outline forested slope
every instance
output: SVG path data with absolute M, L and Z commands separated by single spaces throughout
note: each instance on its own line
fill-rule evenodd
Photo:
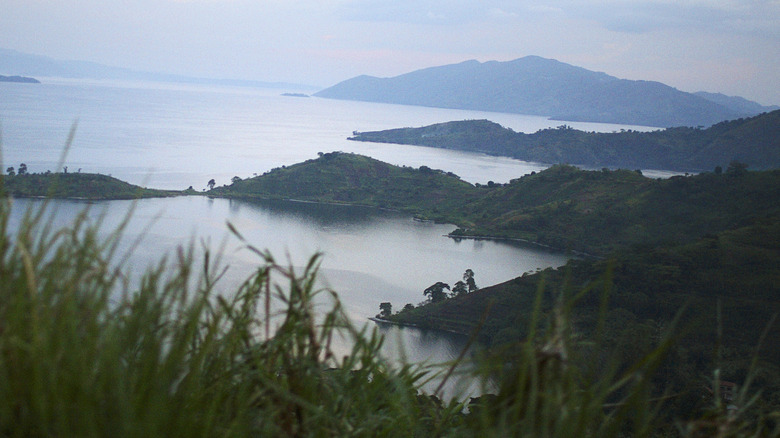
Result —
M 627 131 L 608 133 L 585 132 L 565 126 L 542 130 L 532 134 L 518 133 L 486 120 L 474 120 L 447 122 L 419 128 L 404 128 L 381 131 L 356 133 L 350 140 L 418 145 L 483 153 L 551 164 L 577 164 L 596 168 L 605 167 L 636 169 L 660 169 L 686 171 L 711 171 L 717 166 L 724 168 L 734 160 L 745 163 L 753 169 L 771 169 L 780 167 L 780 110 L 749 118 L 722 122 L 705 129 L 680 127 L 649 132 Z

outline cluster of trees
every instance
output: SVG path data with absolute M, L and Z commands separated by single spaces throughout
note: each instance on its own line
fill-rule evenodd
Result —
M 7 176 L 27 175 L 29 174 L 27 165 L 22 162 L 16 170 L 13 166 L 9 166 L 6 170 Z M 68 174 L 68 166 L 63 166 L 63 173 Z M 47 175 L 52 173 L 49 169 L 43 173 Z M 81 173 L 81 168 L 79 168 L 77 173 Z
M 213 190 L 216 185 L 216 181 L 212 178 L 207 182 L 207 186 L 209 190 Z M 231 178 L 231 184 L 235 184 L 239 182 L 243 180 L 239 176 L 235 176 Z
M 476 291 L 478 289 L 474 277 L 474 273 L 472 269 L 467 269 L 464 273 L 461 280 L 457 281 L 451 289 L 448 283 L 441 282 L 437 282 L 427 288 L 423 291 L 423 295 L 428 297 L 428 302 L 433 303 L 437 303 L 445 300 L 448 298 L 452 298 Z M 446 290 L 450 291 L 449 294 L 443 291 Z
M 474 273 L 472 269 L 467 269 L 464 273 L 462 279 L 456 282 L 452 288 L 450 288 L 449 284 L 442 282 L 437 282 L 427 288 L 423 291 L 423 295 L 428 297 L 429 302 L 436 303 L 443 301 L 448 298 L 460 296 L 478 290 L 474 277 Z M 450 291 L 449 295 L 443 291 L 446 290 Z
M 423 291 L 423 295 L 427 297 L 427 301 L 420 305 L 431 303 L 438 303 L 448 299 L 463 296 L 479 289 L 476 284 L 474 271 L 469 268 L 464 273 L 461 280 L 457 281 L 452 287 L 447 283 L 439 281 L 431 285 Z M 392 304 L 389 302 L 382 302 L 379 307 L 381 312 L 375 317 L 385 319 L 392 316 Z M 409 311 L 415 308 L 414 304 L 408 303 L 403 308 L 401 312 Z
M 27 174 L 28 168 L 27 170 L 27 165 L 25 163 L 21 163 L 18 168 L 18 172 L 13 166 L 8 167 L 6 171 L 9 176 L 22 175 L 23 175 Z

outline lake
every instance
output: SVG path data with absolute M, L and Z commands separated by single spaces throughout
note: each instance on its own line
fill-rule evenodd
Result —
M 470 182 L 504 182 L 547 166 L 505 158 L 422 147 L 346 141 L 353 131 L 367 131 L 466 119 L 489 119 L 518 131 L 528 132 L 565 123 L 582 130 L 605 131 L 642 128 L 632 126 L 550 121 L 543 117 L 281 96 L 277 90 L 54 80 L 43 79 L 42 85 L 0 83 L 0 118 L 5 166 L 26 163 L 30 172 L 57 171 L 62 163 L 72 171 L 105 173 L 135 184 L 164 189 L 204 188 L 209 178 L 226 185 L 232 176 L 247 177 L 316 157 L 318 152 L 343 151 L 363 154 L 398 165 L 427 166 L 453 172 Z M 301 267 L 315 252 L 323 252 L 321 281 L 338 292 L 349 318 L 361 325 L 378 312 L 379 303 L 389 301 L 396 309 L 423 301 L 422 290 L 439 280 L 453 285 L 467 269 L 473 269 L 478 286 L 487 286 L 509 280 L 528 271 L 564 264 L 568 256 L 536 247 L 500 242 L 465 240 L 459 242 L 445 237 L 455 226 L 414 221 L 407 215 L 374 209 L 289 202 L 252 203 L 202 197 L 101 202 L 53 201 L 50 205 L 58 224 L 67 224 L 81 209 L 90 208 L 90 218 L 103 217 L 106 231 L 121 221 L 134 205 L 132 218 L 125 233 L 125 249 L 138 238 L 143 238 L 128 263 L 136 274 L 180 245 L 204 242 L 230 268 L 222 286 L 228 291 L 249 275 L 261 261 L 228 233 L 226 222 L 232 223 L 253 246 L 269 250 L 283 263 Z M 439 362 L 453 359 L 464 345 L 460 338 L 416 330 L 383 327 L 389 339 L 386 354 L 396 359 Z M 14 200 L 14 222 L 27 207 L 41 205 L 41 200 Z M 76 135 L 67 156 L 61 160 L 63 145 L 74 120 L 78 120 Z
M 468 119 L 488 119 L 523 133 L 564 124 L 590 131 L 611 131 L 643 128 L 623 125 L 553 121 L 539 116 L 442 109 L 399 105 L 280 96 L 280 91 L 247 88 L 182 86 L 175 85 L 53 80 L 42 78 L 43 84 L 0 83 L 0 122 L 2 126 L 3 163 L 16 166 L 24 161 L 31 172 L 56 171 L 68 133 L 74 121 L 79 120 L 76 136 L 64 164 L 72 171 L 104 173 L 135 184 L 164 189 L 204 188 L 213 177 L 219 185 L 228 184 L 234 175 L 243 178 L 317 157 L 318 152 L 342 151 L 359 153 L 394 164 L 417 167 L 424 165 L 453 172 L 471 183 L 504 182 L 547 166 L 512 159 L 423 147 L 354 142 L 345 139 L 355 131 L 370 131 Z

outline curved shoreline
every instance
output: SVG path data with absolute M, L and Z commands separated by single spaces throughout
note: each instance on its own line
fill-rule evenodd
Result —
M 504 237 L 499 236 L 471 235 L 456 234 L 450 233 L 443 236 L 454 239 L 479 240 L 504 241 L 517 242 L 539 247 L 557 252 L 569 253 L 586 258 L 600 259 L 604 259 L 604 257 L 582 251 L 569 249 L 567 250 L 538 242 L 520 238 Z

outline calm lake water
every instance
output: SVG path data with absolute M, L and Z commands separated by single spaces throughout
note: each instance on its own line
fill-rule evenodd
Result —
M 538 116 L 441 109 L 409 106 L 280 96 L 280 91 L 246 88 L 178 86 L 166 84 L 131 84 L 53 80 L 43 79 L 43 84 L 0 83 L 0 120 L 2 124 L 3 162 L 15 166 L 24 161 L 31 172 L 56 171 L 68 132 L 75 120 L 79 120 L 76 136 L 64 164 L 71 170 L 105 173 L 136 184 L 165 189 L 203 188 L 212 177 L 220 184 L 227 184 L 233 176 L 245 177 L 317 157 L 317 152 L 339 151 L 360 153 L 393 164 L 417 167 L 422 165 L 454 172 L 470 183 L 505 182 L 546 166 L 509 159 L 422 147 L 354 142 L 345 139 L 355 131 L 369 131 L 468 119 L 488 119 L 520 132 L 531 132 L 564 124 L 591 131 L 610 131 L 642 128 L 622 125 L 552 121 Z
M 280 96 L 278 90 L 44 80 L 42 85 L 0 83 L 0 115 L 3 160 L 6 166 L 26 163 L 30 172 L 57 171 L 65 139 L 74 120 L 79 120 L 75 138 L 63 162 L 72 171 L 105 173 L 133 183 L 158 188 L 204 188 L 210 178 L 224 185 L 235 175 L 243 178 L 316 157 L 318 152 L 340 151 L 361 153 L 386 162 L 417 167 L 422 165 L 454 172 L 469 182 L 505 182 L 546 166 L 516 160 L 421 147 L 353 142 L 345 140 L 354 131 L 368 131 L 467 119 L 488 119 L 518 131 L 528 132 L 565 123 L 582 130 L 603 131 L 643 128 L 631 126 L 551 121 L 542 117 Z M 259 259 L 228 233 L 226 222 L 232 223 L 254 247 L 270 250 L 280 261 L 300 267 L 316 252 L 323 252 L 321 281 L 338 292 L 349 316 L 359 325 L 378 312 L 379 302 L 390 301 L 396 309 L 423 301 L 422 290 L 438 281 L 456 283 L 466 269 L 473 269 L 478 286 L 497 284 L 536 269 L 564 264 L 567 256 L 533 247 L 498 242 L 465 240 L 457 242 L 444 236 L 455 226 L 416 222 L 406 215 L 364 208 L 284 202 L 251 203 L 199 197 L 102 202 L 54 201 L 49 205 L 57 223 L 65 225 L 79 212 L 89 207 L 91 219 L 103 216 L 106 231 L 121 221 L 134 204 L 132 219 L 125 233 L 125 248 L 138 239 L 142 239 L 127 263 L 133 272 L 140 272 L 179 246 L 202 242 L 221 255 L 222 264 L 230 267 L 222 286 L 229 292 L 258 266 Z M 440 362 L 453 359 L 464 345 L 460 338 L 416 330 L 383 327 L 389 339 L 385 354 L 397 360 Z M 28 206 L 41 206 L 41 200 L 15 200 L 14 222 Z

